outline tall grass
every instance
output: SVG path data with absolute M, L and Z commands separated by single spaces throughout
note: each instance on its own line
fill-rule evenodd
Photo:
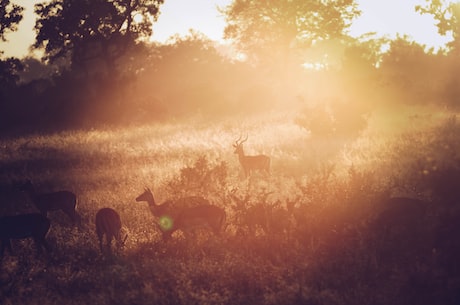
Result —
M 378 214 L 382 198 L 400 195 L 424 199 L 437 204 L 429 225 L 435 230 L 438 216 L 447 210 L 454 211 L 458 201 L 441 206 L 448 196 L 441 196 L 435 180 L 448 179 L 444 173 L 458 172 L 459 127 L 455 119 L 443 120 L 442 124 L 384 136 L 371 130 L 352 140 L 313 138 L 287 115 L 275 114 L 265 117 L 205 123 L 195 120 L 166 124 L 155 124 L 118 129 L 66 132 L 49 135 L 37 135 L 0 141 L 1 214 L 9 214 L 36 211 L 15 185 L 30 178 L 41 192 L 67 188 L 77 193 L 83 225 L 81 229 L 73 228 L 60 212 L 50 213 L 52 225 L 48 238 L 54 250 L 49 256 L 33 259 L 32 241 L 14 242 L 16 256 L 5 255 L 1 265 L 0 288 L 3 304 L 306 304 L 416 304 L 427 304 L 439 300 L 444 304 L 455 304 L 457 285 L 441 288 L 444 283 L 459 275 L 437 276 L 446 272 L 444 265 L 432 265 L 425 252 L 408 264 L 407 248 L 393 261 L 382 260 L 373 242 L 374 235 L 369 225 Z M 228 216 L 228 228 L 220 238 L 207 234 L 194 239 L 186 239 L 178 233 L 170 243 L 163 243 L 146 204 L 133 200 L 146 187 L 152 188 L 158 202 L 187 195 L 199 195 L 224 208 Z M 112 257 L 101 257 L 93 225 L 96 212 L 101 207 L 112 207 L 120 213 L 125 232 L 129 236 L 125 249 Z M 257 173 L 245 180 L 231 143 L 246 132 L 249 136 L 244 148 L 247 154 L 265 153 L 273 159 L 270 177 Z M 268 215 L 283 215 L 267 219 L 269 227 L 249 231 L 250 209 L 260 203 Z M 288 203 L 294 203 L 294 210 L 289 214 Z M 424 283 L 434 288 L 423 290 Z

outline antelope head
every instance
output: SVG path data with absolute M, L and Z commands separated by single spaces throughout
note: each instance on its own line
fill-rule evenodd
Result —
M 241 136 L 237 139 L 233 145 L 233 146 L 235 149 L 234 153 L 240 155 L 244 156 L 243 143 L 247 141 L 248 137 L 248 135 L 246 135 L 246 138 L 242 140 L 241 141 L 242 136 Z

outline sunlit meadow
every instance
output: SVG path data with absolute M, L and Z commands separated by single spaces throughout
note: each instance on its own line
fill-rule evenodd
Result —
M 64 189 L 72 190 L 78 197 L 78 210 L 82 217 L 82 227 L 73 227 L 61 212 L 49 213 L 52 224 L 48 239 L 53 248 L 52 253 L 35 259 L 33 241 L 14 242 L 15 255 L 6 254 L 2 261 L 0 281 L 3 304 L 326 304 L 404 304 L 397 298 L 411 277 L 426 276 L 432 281 L 427 254 L 421 253 L 415 265 L 405 265 L 406 254 L 401 254 L 401 259 L 386 260 L 369 238 L 373 236 L 369 224 L 378 211 L 381 197 L 403 195 L 428 200 L 435 198 L 428 177 L 458 160 L 457 121 L 453 118 L 407 119 L 399 130 L 390 130 L 384 121 L 370 118 L 369 128 L 355 138 L 315 138 L 309 131 L 295 123 L 295 113 L 272 113 L 264 116 L 207 122 L 194 118 L 187 121 L 102 130 L 71 131 L 47 135 L 36 135 L 4 140 L 0 144 L 2 207 L 3 214 L 35 211 L 34 205 L 14 186 L 29 178 L 42 192 Z M 134 201 L 145 187 L 152 189 L 158 202 L 190 195 L 204 196 L 227 212 L 227 228 L 221 236 L 207 235 L 187 239 L 179 233 L 168 243 L 163 242 L 146 203 Z M 111 256 L 103 256 L 99 252 L 94 224 L 95 212 L 102 207 L 112 207 L 119 212 L 127 239 L 125 248 Z M 239 137 L 248 135 L 244 151 L 250 155 L 263 153 L 271 157 L 270 174 L 257 173 L 245 178 L 232 145 Z M 269 224 L 266 228 L 250 210 L 259 204 L 264 205 L 271 218 L 263 218 Z M 432 272 L 443 272 L 442 267 L 435 267 Z M 288 211 L 289 203 L 296 207 Z

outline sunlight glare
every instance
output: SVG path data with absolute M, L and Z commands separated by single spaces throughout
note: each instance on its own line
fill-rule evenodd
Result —
M 194 29 L 204 34 L 213 40 L 222 41 L 223 29 L 225 26 L 225 18 L 217 11 L 217 7 L 223 7 L 229 4 L 231 0 L 216 0 L 212 1 L 206 0 L 197 0 L 193 1 L 187 0 L 175 0 L 173 1 L 166 1 L 160 8 L 160 15 L 157 22 L 153 26 L 154 33 L 151 39 L 153 41 L 166 42 L 169 38 L 175 34 L 186 35 L 190 29 Z
M 167 216 L 161 216 L 159 220 L 159 224 L 162 230 L 164 231 L 168 231 L 172 229 L 173 225 L 173 219 L 171 217 Z
M 314 70 L 318 71 L 326 68 L 326 65 L 320 62 L 308 62 L 301 65 L 308 70 Z
M 140 14 L 135 14 L 133 18 L 133 21 L 136 23 L 141 23 L 143 21 L 144 17 Z

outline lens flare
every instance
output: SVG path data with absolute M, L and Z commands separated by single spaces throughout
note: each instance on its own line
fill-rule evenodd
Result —
M 159 224 L 162 230 L 164 231 L 168 231 L 172 229 L 173 225 L 173 219 L 171 217 L 167 216 L 161 216 L 159 220 Z

